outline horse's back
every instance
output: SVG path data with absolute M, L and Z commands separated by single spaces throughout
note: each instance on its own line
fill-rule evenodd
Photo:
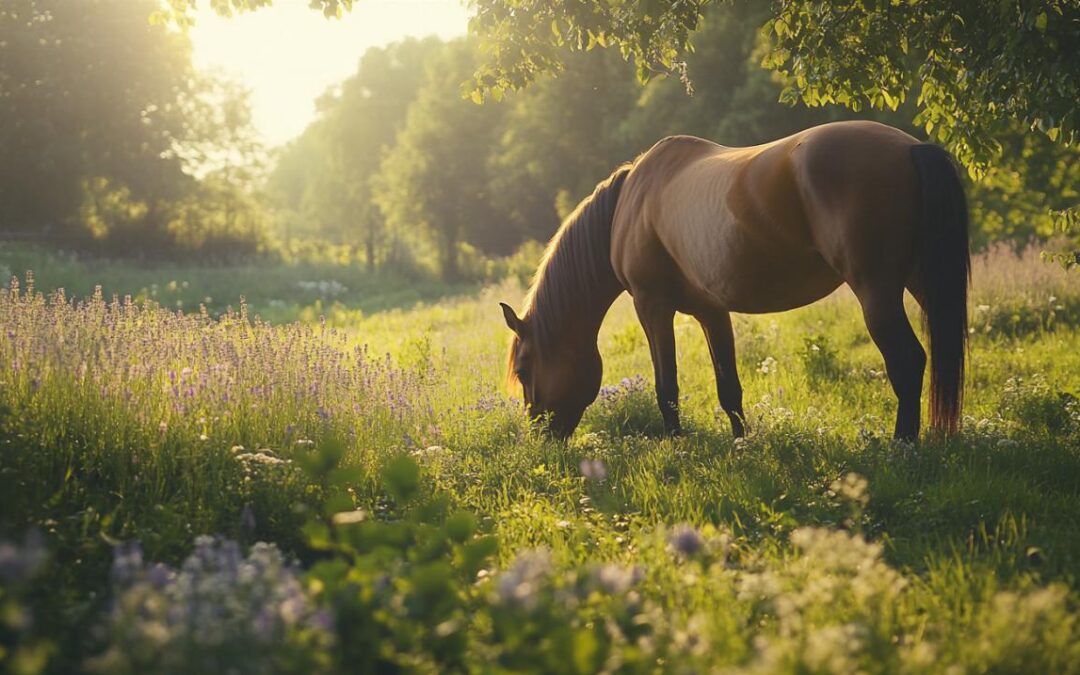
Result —
M 704 304 L 742 312 L 780 311 L 812 302 L 862 272 L 856 259 L 889 257 L 910 258 L 912 212 L 908 206 L 915 194 L 908 148 L 917 141 L 899 130 L 868 121 L 822 125 L 767 144 L 744 148 L 728 148 L 697 138 L 683 136 L 666 138 L 640 157 L 625 184 L 613 226 L 612 262 L 628 290 L 664 283 L 687 298 L 685 305 Z

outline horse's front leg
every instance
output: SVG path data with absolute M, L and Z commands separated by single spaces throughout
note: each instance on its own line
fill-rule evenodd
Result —
M 664 420 L 665 431 L 670 434 L 679 434 L 681 430 L 678 406 L 679 388 L 677 378 L 677 368 L 673 322 L 675 311 L 671 303 L 665 298 L 635 295 L 634 300 L 635 308 L 648 340 L 654 369 L 655 385 L 658 403 Z

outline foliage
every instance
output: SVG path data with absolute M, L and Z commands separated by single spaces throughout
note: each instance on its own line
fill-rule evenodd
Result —
M 394 144 L 431 64 L 444 47 L 433 38 L 422 41 L 409 40 L 383 48 L 371 48 L 361 59 L 357 73 L 334 90 L 328 91 L 318 102 L 319 116 L 301 136 L 282 149 L 266 189 L 286 212 L 281 234 L 286 237 L 299 236 L 363 243 L 367 268 L 372 271 L 384 263 L 401 268 L 404 263 L 401 243 L 408 233 L 387 230 L 384 216 L 372 203 L 372 184 L 384 157 Z
M 343 449 L 330 443 L 305 463 L 311 476 L 328 495 L 319 518 L 311 519 L 307 528 L 310 546 L 330 555 L 311 568 L 308 577 L 317 590 L 316 598 L 333 611 L 338 637 L 337 663 L 350 672 L 379 672 L 399 668 L 412 671 L 437 672 L 464 667 L 472 601 L 476 596 L 471 584 L 496 549 L 496 539 L 476 534 L 476 517 L 465 511 L 451 510 L 447 495 L 421 495 L 420 467 L 406 455 L 390 458 L 381 470 L 382 483 L 392 501 L 380 517 L 373 517 L 356 505 L 348 492 L 356 482 L 356 468 L 341 464 Z
M 171 151 L 184 132 L 179 103 L 188 93 L 192 74 L 187 37 L 161 26 L 148 28 L 145 18 L 156 8 L 153 0 L 90 0 L 77 6 L 52 0 L 12 0 L 0 12 L 0 129 L 0 150 L 6 159 L 0 181 L 0 228 L 24 230 L 64 227 L 78 214 L 83 182 L 103 180 L 123 187 L 140 200 L 167 198 L 181 179 L 179 162 Z
M 91 0 L 77 5 L 53 0 L 17 0 L 0 10 L 0 150 L 7 160 L 0 175 L 0 229 L 42 239 L 56 239 L 105 253 L 144 257 L 212 257 L 227 259 L 253 254 L 265 245 L 263 208 L 253 199 L 254 167 L 265 159 L 252 130 L 246 91 L 216 76 L 194 72 L 187 35 L 164 25 L 149 25 L 147 19 L 159 6 L 151 0 Z
M 430 234 L 437 247 L 440 271 L 445 280 L 459 279 L 459 245 L 464 239 L 490 250 L 508 250 L 507 242 L 498 241 L 504 230 L 494 227 L 498 221 L 492 215 L 487 193 L 490 177 L 486 162 L 501 126 L 504 109 L 497 105 L 476 106 L 458 95 L 461 80 L 474 66 L 475 52 L 466 41 L 448 44 L 438 68 L 428 69 L 426 83 L 409 109 L 406 121 L 395 145 L 385 157 L 374 187 L 374 199 L 385 216 L 390 229 L 399 231 L 413 225 Z
M 1080 7 L 1070 0 L 1041 0 L 1029 3 L 955 3 L 945 0 L 915 3 L 815 2 L 787 0 L 779 4 L 774 17 L 763 27 L 772 44 L 764 63 L 788 77 L 785 99 L 815 105 L 838 103 L 857 110 L 865 106 L 895 110 L 914 94 L 918 113 L 913 121 L 946 146 L 974 173 L 979 173 L 1001 153 L 1001 138 L 1015 119 L 1046 134 L 1051 140 L 1071 144 L 1077 140 L 1080 92 Z
M 31 62 L 37 70 L 4 67 L 9 154 L 22 169 L 3 183 L 12 189 L 2 227 L 65 236 L 65 244 L 107 255 L 192 258 L 218 263 L 268 256 L 290 257 L 316 240 L 360 249 L 369 273 L 384 269 L 415 276 L 443 268 L 449 277 L 491 278 L 494 261 L 528 240 L 544 240 L 568 211 L 609 171 L 668 133 L 695 133 L 733 146 L 766 141 L 821 122 L 854 116 L 842 107 L 790 107 L 776 103 L 785 85 L 759 65 L 763 56 L 780 54 L 775 29 L 764 37 L 757 27 L 776 24 L 776 11 L 795 12 L 799 2 L 773 10 L 761 3 L 621 3 L 476 3 L 478 39 L 409 41 L 366 52 L 355 75 L 319 99 L 319 117 L 300 137 L 276 154 L 272 172 L 262 170 L 270 158 L 254 136 L 245 91 L 217 75 L 193 73 L 182 27 L 190 2 L 173 1 L 168 11 L 179 23 L 143 24 L 149 5 L 97 0 L 77 18 L 66 3 L 20 0 L 24 5 L 6 13 L 5 63 Z M 1029 132 L 1030 125 L 1005 115 L 994 129 L 963 133 L 994 137 L 1002 152 L 971 192 L 977 247 L 998 239 L 1042 238 L 1067 225 L 1075 199 L 1075 148 Z M 530 73 L 531 86 L 480 107 L 462 100 L 460 85 L 475 69 L 493 65 L 487 47 L 514 59 L 519 38 L 566 67 Z M 675 74 L 658 74 L 642 89 L 616 49 L 588 49 L 590 27 L 606 20 L 620 25 L 601 42 L 630 45 L 627 55 L 676 49 L 689 72 L 709 73 L 695 81 L 693 97 Z M 82 31 L 71 41 L 68 32 L 114 17 L 134 49 L 153 38 L 143 57 L 112 67 L 119 55 L 94 37 L 109 31 Z M 109 94 L 75 110 L 87 134 L 78 138 L 33 131 L 66 108 L 48 102 L 60 96 L 90 97 Z M 917 107 L 913 100 L 893 111 L 888 104 L 859 113 L 909 129 Z M 224 13 L 259 8 L 268 2 L 240 0 L 215 4 Z M 139 85 L 117 94 L 113 74 L 121 72 Z M 937 7 L 925 4 L 889 13 L 890 21 Z M 1045 33 L 1052 37 L 1069 14 L 1051 14 Z M 1017 49 L 1036 49 L 1028 43 L 1035 28 L 1017 33 Z M 76 62 L 94 65 L 75 82 L 68 70 Z M 535 22 L 543 29 L 522 39 L 515 31 Z M 334 16 L 348 3 L 317 3 Z M 878 43 L 855 33 L 843 45 Z M 905 71 L 911 80 L 918 51 L 914 47 Z M 675 24 L 687 21 L 684 49 Z M 1072 251 L 1051 251 L 1064 263 Z M 550 32 L 553 17 L 563 37 Z M 1038 49 L 1056 49 L 1051 39 Z M 861 20 L 854 10 L 844 20 Z

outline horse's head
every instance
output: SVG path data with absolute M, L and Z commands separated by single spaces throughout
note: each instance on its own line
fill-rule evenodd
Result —
M 519 318 L 511 307 L 504 303 L 500 303 L 508 326 L 515 334 L 508 359 L 508 377 L 521 383 L 526 410 L 533 419 L 545 419 L 549 433 L 559 438 L 566 438 L 574 431 L 588 405 L 594 401 L 599 390 L 602 376 L 602 362 L 595 344 L 566 344 L 549 345 L 541 352 L 528 316 L 524 319 Z

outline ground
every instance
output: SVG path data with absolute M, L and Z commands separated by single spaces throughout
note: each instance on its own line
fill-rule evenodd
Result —
M 38 656 L 55 672 L 73 668 L 188 672 L 194 668 L 285 671 L 470 670 L 840 672 L 1066 672 L 1080 668 L 1077 578 L 1080 548 L 1080 276 L 996 248 L 975 260 L 969 376 L 962 433 L 908 444 L 890 440 L 895 401 L 849 292 L 787 314 L 735 318 L 735 333 L 751 434 L 735 442 L 717 403 L 705 342 L 691 317 L 675 320 L 686 435 L 666 439 L 653 398 L 648 350 L 627 298 L 618 300 L 601 333 L 605 387 L 569 443 L 548 440 L 531 429 L 503 379 L 508 337 L 497 301 L 520 305 L 520 282 L 445 288 L 431 282 L 405 290 L 346 267 L 253 267 L 239 271 L 94 265 L 23 249 L 0 254 L 0 265 L 19 275 L 33 262 L 35 289 L 85 298 L 100 280 L 107 295 L 78 303 L 26 294 L 26 279 L 0 299 L 0 513 L 1 564 L 5 603 L 32 618 L 0 632 L 8 658 Z M 262 645 L 261 657 L 241 661 L 220 642 L 190 630 L 175 608 L 194 612 L 211 597 L 227 611 L 223 631 L 235 645 Z M 218 580 L 212 595 L 199 595 L 192 580 Z M 258 583 L 224 570 L 261 569 Z M 260 606 L 235 599 L 257 587 Z

